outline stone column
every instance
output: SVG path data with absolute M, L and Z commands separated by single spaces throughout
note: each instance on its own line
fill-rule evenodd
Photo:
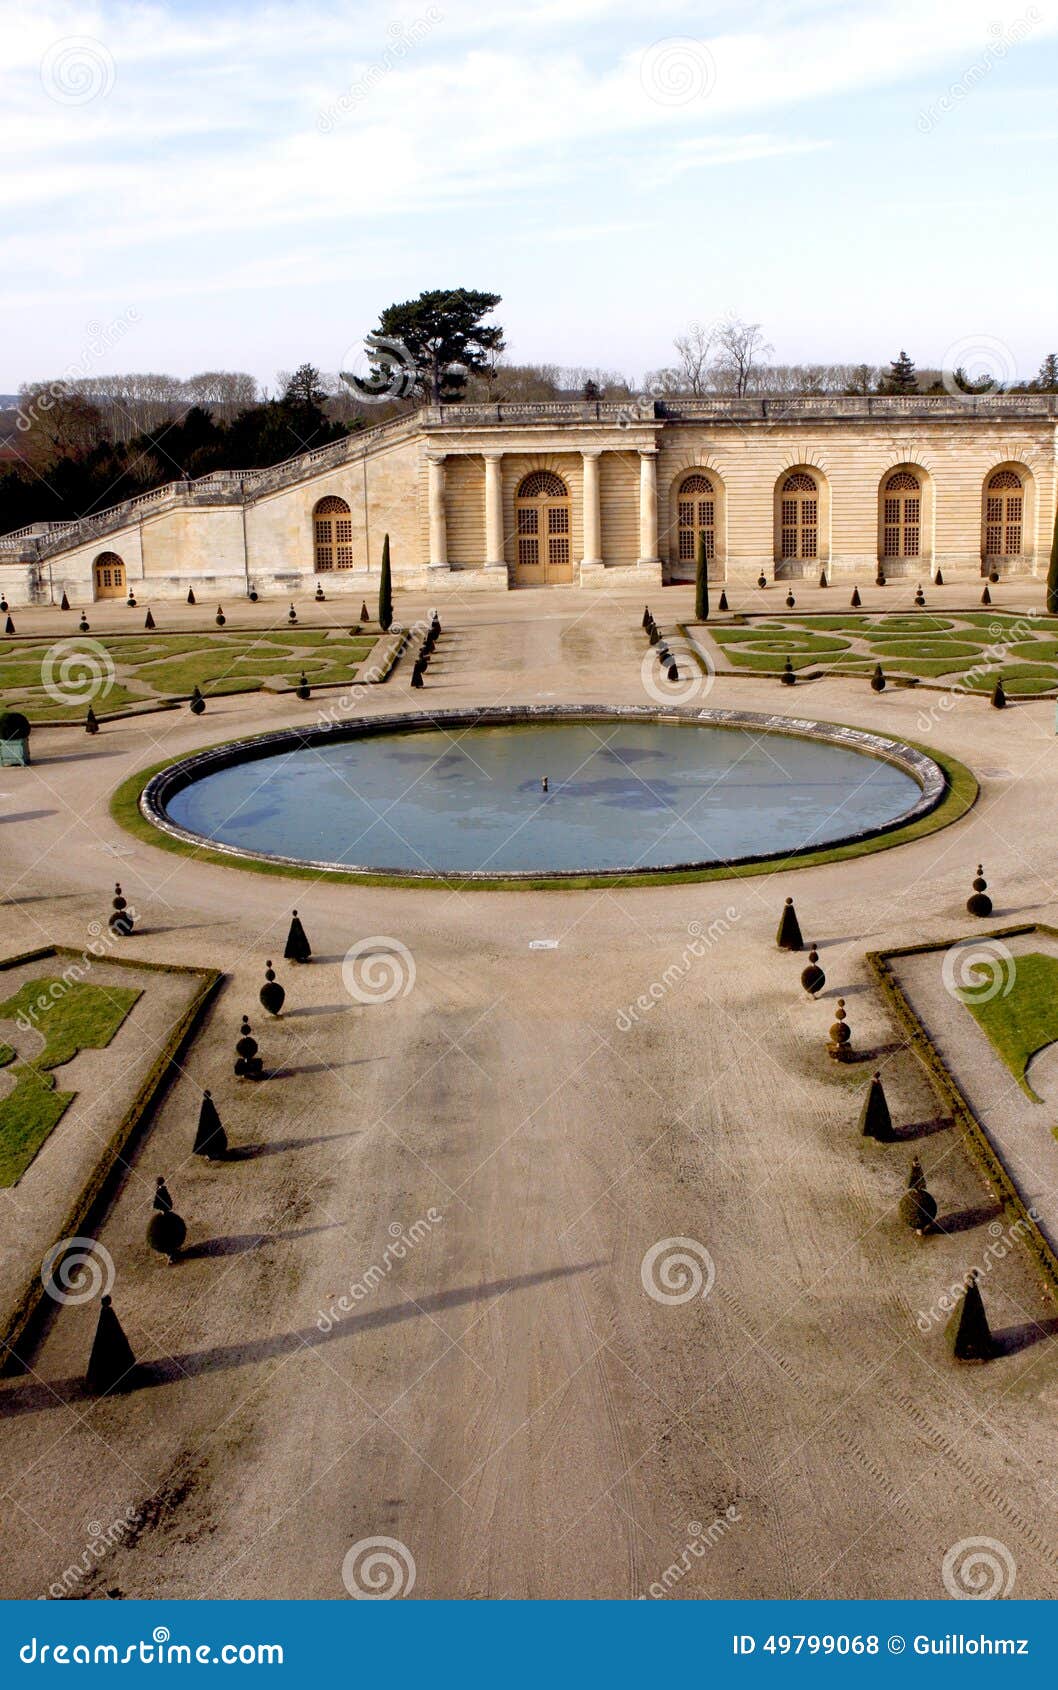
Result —
M 448 569 L 447 534 L 445 503 L 445 455 L 429 454 L 428 460 L 429 568 Z
M 584 551 L 582 567 L 602 567 L 600 481 L 600 449 L 584 449 L 582 453 L 583 479 L 583 543 Z
M 660 561 L 658 555 L 657 474 L 657 448 L 640 448 L 640 480 L 639 513 L 640 524 L 639 565 L 658 565 Z
M 484 456 L 485 470 L 485 569 L 506 570 L 503 536 L 502 452 L 485 452 Z

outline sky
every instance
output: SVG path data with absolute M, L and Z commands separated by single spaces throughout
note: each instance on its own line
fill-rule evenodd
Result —
M 732 313 L 762 324 L 777 361 L 888 361 L 904 346 L 922 367 L 976 367 L 1001 380 L 1026 379 L 1057 344 L 1058 0 L 743 0 L 637 0 L 420 0 L 252 5 L 184 0 L 178 5 L 0 0 L 0 392 L 29 380 L 130 370 L 244 369 L 273 386 L 276 372 L 309 360 L 327 372 L 355 367 L 356 349 L 384 306 L 433 287 L 466 286 L 497 292 L 511 359 L 617 368 L 634 378 L 673 361 L 672 338 L 693 322 L 712 324 Z

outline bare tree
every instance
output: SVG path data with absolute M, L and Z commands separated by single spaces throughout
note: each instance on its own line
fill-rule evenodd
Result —
M 718 338 L 718 325 L 704 325 L 695 321 L 685 333 L 675 337 L 674 345 L 679 357 L 677 372 L 680 391 L 697 395 L 705 393 L 709 389 L 710 359 Z
M 717 328 L 715 338 L 718 354 L 710 368 L 711 381 L 717 389 L 742 397 L 755 385 L 759 360 L 775 349 L 765 340 L 760 323 L 748 323 L 732 315 Z

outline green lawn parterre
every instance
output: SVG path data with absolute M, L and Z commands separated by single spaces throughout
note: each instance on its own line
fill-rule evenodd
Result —
M 924 611 L 898 615 L 775 616 L 747 617 L 734 625 L 694 625 L 699 642 L 713 640 L 730 669 L 779 674 L 788 656 L 795 671 L 869 676 L 880 661 L 885 674 L 978 692 L 991 692 L 999 675 L 1008 695 L 1039 696 L 1058 690 L 1058 618 L 985 611 L 937 615 Z
M 378 634 L 292 627 L 276 630 L 128 635 L 57 634 L 55 640 L 10 637 L 0 640 L 0 707 L 20 710 L 35 722 L 68 720 L 83 716 L 90 702 L 98 718 L 189 696 L 196 684 L 208 697 L 257 690 L 265 684 L 278 689 L 296 686 L 303 671 L 311 686 L 343 685 L 353 680 L 373 650 Z M 53 686 L 44 685 L 50 663 Z

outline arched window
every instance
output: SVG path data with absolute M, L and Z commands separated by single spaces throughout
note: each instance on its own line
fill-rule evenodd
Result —
M 341 497 L 329 496 L 318 501 L 313 514 L 314 544 L 314 565 L 317 572 L 341 568 L 350 568 L 354 565 L 352 516 L 349 505 Z
M 882 557 L 887 559 L 914 558 L 920 556 L 922 493 L 919 478 L 910 471 L 902 470 L 890 475 L 884 482 L 883 491 Z
M 987 481 L 985 497 L 983 547 L 986 557 L 1008 557 L 1020 555 L 1022 549 L 1024 487 L 1020 475 L 1011 470 L 1002 470 L 994 473 Z
M 522 585 L 553 584 L 572 580 L 572 547 L 570 499 L 567 487 L 558 475 L 550 471 L 534 471 L 525 477 L 518 488 L 515 507 L 517 548 L 516 579 Z
M 804 471 L 797 471 L 787 476 L 780 484 L 780 555 L 783 560 L 814 559 L 818 554 L 819 514 L 819 491 L 814 476 Z
M 104 552 L 97 557 L 94 566 L 95 595 L 97 599 L 119 597 L 124 594 L 126 587 L 126 576 L 124 563 L 120 556 L 113 552 Z
M 695 562 L 698 554 L 699 536 L 704 534 L 707 559 L 715 558 L 716 512 L 716 495 L 713 483 L 705 474 L 697 472 L 687 476 L 680 486 L 677 498 L 678 559 L 682 562 Z

